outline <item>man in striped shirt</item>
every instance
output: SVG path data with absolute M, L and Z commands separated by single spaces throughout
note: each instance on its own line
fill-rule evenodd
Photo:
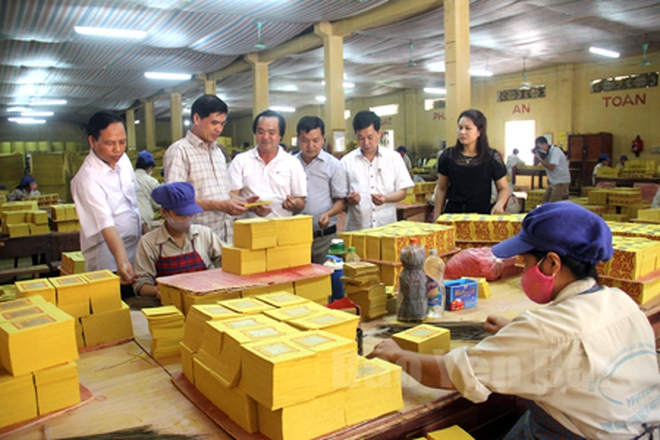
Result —
M 232 216 L 242 215 L 246 210 L 243 202 L 231 198 L 229 180 L 225 155 L 216 141 L 222 132 L 226 123 L 228 110 L 227 104 L 215 95 L 205 94 L 193 103 L 191 111 L 192 127 L 184 138 L 169 146 L 163 158 L 165 183 L 183 181 L 191 183 L 195 187 L 196 202 L 205 211 L 195 215 L 193 222 L 210 227 L 224 243 L 233 243 Z

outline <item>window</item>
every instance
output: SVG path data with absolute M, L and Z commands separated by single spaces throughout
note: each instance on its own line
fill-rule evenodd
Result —
M 384 105 L 380 106 L 370 107 L 370 110 L 377 114 L 379 116 L 385 116 L 394 115 L 398 114 L 399 106 L 399 104 L 391 104 L 387 105 Z
M 346 109 L 344 112 L 344 116 L 345 120 L 350 119 L 351 117 L 351 111 L 350 109 Z
M 519 151 L 518 156 L 528 165 L 532 165 L 534 157 L 531 151 L 534 147 L 535 135 L 535 120 L 525 120 L 523 121 L 509 121 L 505 123 L 505 159 L 511 154 L 516 147 Z
M 424 102 L 424 106 L 426 111 L 445 108 L 446 100 L 445 98 L 439 98 L 435 99 L 425 99 Z

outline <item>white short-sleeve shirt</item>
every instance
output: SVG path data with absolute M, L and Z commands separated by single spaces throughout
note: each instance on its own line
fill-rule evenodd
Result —
M 137 181 L 129 158 L 125 153 L 113 169 L 99 158 L 92 149 L 80 169 L 71 182 L 71 190 L 80 224 L 81 230 L 80 235 L 82 252 L 85 258 L 87 271 L 107 269 L 117 271 L 117 264 L 104 239 L 101 230 L 114 226 L 124 243 L 129 261 L 133 264 L 138 241 L 141 235 L 141 222 L 137 198 Z
M 229 169 L 230 186 L 232 191 L 238 190 L 241 198 L 246 199 L 257 195 L 263 201 L 272 201 L 272 213 L 267 217 L 284 217 L 291 216 L 292 212 L 281 207 L 288 194 L 295 197 L 307 197 L 306 174 L 298 159 L 288 154 L 282 149 L 278 147 L 277 155 L 267 165 L 260 157 L 256 147 L 248 151 L 237 155 L 231 163 Z M 253 212 L 248 212 L 245 216 L 257 216 Z
M 398 190 L 412 188 L 414 184 L 408 172 L 404 162 L 400 154 L 387 148 L 379 147 L 376 155 L 371 162 L 365 158 L 359 148 L 351 152 L 342 158 L 341 162 L 347 172 L 349 193 L 359 192 L 361 200 L 358 205 L 348 205 L 348 213 L 346 225 L 346 231 L 352 231 L 381 226 L 396 222 L 396 203 L 388 203 L 378 206 L 372 202 L 371 194 L 380 194 L 387 195 Z

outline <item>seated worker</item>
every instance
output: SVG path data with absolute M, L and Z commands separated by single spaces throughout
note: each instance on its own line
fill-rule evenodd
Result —
M 7 195 L 7 201 L 19 201 L 28 197 L 35 196 L 41 196 L 40 192 L 36 189 L 38 186 L 36 182 L 34 177 L 27 175 L 22 178 L 20 182 L 15 189 L 11 193 Z
M 152 191 L 153 200 L 160 205 L 165 222 L 162 226 L 149 232 L 141 238 L 138 244 L 135 260 L 135 272 L 138 277 L 133 286 L 136 295 L 161 297 L 155 279 L 159 277 L 206 270 L 211 267 L 220 267 L 222 243 L 209 227 L 192 224 L 193 215 L 203 211 L 195 201 L 194 187 L 189 182 L 175 182 L 158 186 Z
M 609 167 L 610 165 L 610 159 L 608 155 L 604 153 L 600 154 L 598 162 L 595 166 L 592 173 L 592 183 L 594 187 L 596 184 L 596 179 L 598 171 L 598 169 L 605 167 Z
M 493 254 L 501 259 L 521 254 L 526 265 L 521 279 L 522 289 L 531 300 L 548 306 L 523 312 L 510 321 L 506 318 L 488 316 L 483 329 L 494 334 L 471 348 L 460 347 L 442 355 L 424 355 L 402 350 L 392 339 L 381 342 L 370 355 L 399 365 L 424 385 L 440 388 L 456 389 L 466 398 L 476 403 L 485 401 L 491 393 L 515 395 L 528 400 L 529 409 L 507 435 L 505 439 L 579 439 L 586 438 L 631 439 L 646 434 L 660 423 L 660 375 L 658 371 L 654 332 L 646 316 L 625 291 L 599 285 L 596 265 L 611 258 L 613 254 L 611 230 L 602 219 L 579 205 L 569 202 L 546 203 L 526 214 L 520 234 L 493 246 Z
M 155 213 L 160 207 L 153 200 L 151 196 L 154 189 L 161 184 L 152 175 L 155 166 L 155 160 L 151 152 L 147 150 L 139 151 L 136 161 L 135 170 L 135 174 L 138 185 L 137 194 L 139 212 L 142 220 L 142 233 L 145 234 L 151 230 L 154 219 Z
M 621 155 L 619 163 L 616 166 L 616 168 L 625 168 L 626 163 L 628 160 L 628 159 L 627 155 Z

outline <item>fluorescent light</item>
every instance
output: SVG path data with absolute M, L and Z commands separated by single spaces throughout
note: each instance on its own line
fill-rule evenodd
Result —
M 64 105 L 68 102 L 67 101 L 63 99 L 34 99 L 30 100 L 30 105 Z
M 186 119 L 184 122 L 184 126 L 189 126 L 190 124 L 190 120 Z
M 285 85 L 278 90 L 283 91 L 291 92 L 299 90 L 298 89 L 298 87 L 296 85 L 290 84 L 291 85 Z
M 281 112 L 285 112 L 289 113 L 294 112 L 297 110 L 293 107 L 285 106 L 272 106 L 271 105 L 270 110 Z
M 620 54 L 617 52 L 611 51 L 609 50 L 596 47 L 589 47 L 589 52 L 603 56 L 614 58 L 618 58 Z
M 351 117 L 351 113 L 350 109 L 346 109 L 344 112 L 344 116 L 345 120 L 350 118 Z
M 11 107 L 7 109 L 7 112 L 22 112 L 30 110 L 26 107 Z
M 343 87 L 346 88 L 354 88 L 355 86 L 355 84 L 350 82 L 343 82 Z M 321 83 L 322 86 L 325 86 L 326 82 L 325 80 L 322 80 Z
M 134 38 L 138 39 L 143 38 L 147 35 L 147 31 L 142 31 L 126 29 L 98 28 L 100 27 L 74 26 L 74 29 L 77 33 L 85 35 L 112 37 Z
M 320 95 L 315 97 L 316 101 L 323 102 L 327 101 L 326 100 L 326 97 L 322 95 Z
M 429 63 L 426 68 L 430 71 L 435 72 L 445 72 L 445 63 L 443 62 L 437 62 L 433 63 Z
M 10 117 L 12 118 L 8 118 L 8 121 L 17 123 L 22 124 L 42 124 L 46 122 L 46 120 L 44 119 L 25 118 L 23 117 Z
M 136 119 L 134 122 L 136 125 L 140 123 L 140 120 Z
M 177 80 L 188 80 L 193 76 L 190 74 L 175 73 L 157 72 L 145 72 L 144 75 L 146 78 L 153 79 Z
M 46 117 L 53 116 L 55 112 L 49 111 L 25 111 L 21 113 L 21 116 L 26 117 Z
M 470 69 L 469 72 L 470 76 L 479 77 L 489 77 L 493 76 L 493 72 L 483 69 Z
M 438 94 L 442 95 L 446 94 L 446 89 L 442 88 L 426 87 L 423 89 L 425 93 L 434 94 Z

